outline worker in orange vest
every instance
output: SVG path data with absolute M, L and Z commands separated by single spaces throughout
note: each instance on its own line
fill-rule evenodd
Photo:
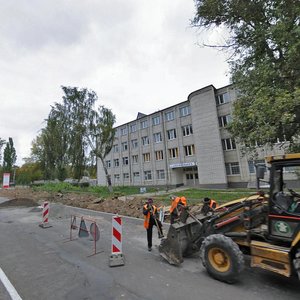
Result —
M 216 201 L 210 198 L 206 197 L 203 200 L 203 205 L 201 211 L 205 216 L 208 212 L 210 212 L 214 210 L 218 207 L 218 205 Z
M 153 199 L 149 198 L 146 203 L 143 207 L 144 221 L 144 226 L 147 231 L 147 235 L 148 251 L 152 251 L 152 238 L 153 226 L 156 226 L 158 230 L 158 237 L 160 238 L 164 237 L 162 229 L 162 225 L 159 219 L 158 218 L 158 212 L 157 208 L 153 203 Z
M 182 207 L 186 207 L 187 205 L 187 201 L 185 197 L 178 197 L 172 196 L 170 197 L 172 201 L 170 211 L 170 223 L 173 224 L 180 216 L 181 211 Z

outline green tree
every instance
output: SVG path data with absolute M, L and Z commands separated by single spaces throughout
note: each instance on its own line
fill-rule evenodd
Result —
M 17 158 L 16 151 L 14 147 L 13 139 L 10 137 L 9 136 L 9 140 L 6 144 L 6 147 L 4 148 L 3 163 L 3 170 L 6 172 L 12 172 L 13 166 L 15 165 Z
M 87 138 L 93 154 L 100 159 L 104 169 L 109 190 L 112 192 L 112 186 L 110 177 L 108 173 L 107 167 L 105 162 L 105 158 L 111 150 L 112 148 L 115 136 L 115 129 L 113 128 L 116 118 L 110 109 L 105 108 L 104 106 L 99 106 L 98 111 L 94 111 L 92 121 L 89 126 L 89 129 L 87 133 Z
M 300 1 L 293 0 L 194 0 L 196 5 L 196 14 L 191 24 L 204 28 L 225 27 L 229 32 L 229 37 L 223 45 L 214 45 L 230 52 L 231 56 L 229 60 L 232 81 L 240 93 L 239 98 L 234 105 L 233 120 L 228 129 L 238 141 L 249 146 L 256 143 L 273 145 L 277 140 L 289 142 L 291 151 L 299 147 L 300 124 Z

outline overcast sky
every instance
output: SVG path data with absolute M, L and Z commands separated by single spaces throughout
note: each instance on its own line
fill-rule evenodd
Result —
M 190 93 L 212 83 L 217 88 L 229 84 L 228 69 L 225 55 L 212 48 L 204 48 L 200 46 L 203 42 L 221 41 L 223 37 L 219 32 L 205 33 L 191 27 L 190 22 L 195 12 L 193 0 L 37 0 L 0 0 L 1 7 L 0 12 L 0 137 L 6 140 L 13 138 L 18 157 L 18 166 L 25 162 L 21 159 L 30 155 L 31 142 L 39 133 L 53 103 L 61 101 L 62 93 L 61 86 L 75 86 L 95 90 L 99 99 L 97 105 L 103 105 L 111 109 L 116 116 L 118 125 L 134 120 L 139 112 L 148 114 L 186 100 Z

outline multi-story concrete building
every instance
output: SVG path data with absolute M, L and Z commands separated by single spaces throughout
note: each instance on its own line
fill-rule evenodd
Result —
M 226 129 L 226 124 L 230 122 L 232 111 L 232 103 L 237 97 L 237 91 L 230 85 L 217 89 L 211 85 L 192 92 L 185 101 L 148 115 L 138 113 L 136 120 L 131 121 L 116 128 L 116 136 L 112 151 L 106 158 L 106 163 L 113 185 L 155 186 L 159 185 L 178 186 L 183 185 L 220 188 L 235 187 L 245 187 L 255 182 L 255 163 L 262 162 L 265 155 L 270 154 L 266 149 L 262 149 L 260 161 L 254 161 L 241 152 L 239 148 Z M 106 185 L 106 180 L 102 164 L 99 160 L 97 172 L 98 185 Z M 277 154 L 279 150 L 271 150 Z

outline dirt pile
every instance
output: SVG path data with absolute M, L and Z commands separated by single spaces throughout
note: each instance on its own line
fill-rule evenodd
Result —
M 52 193 L 35 191 L 30 188 L 13 188 L 9 189 L 0 189 L 0 197 L 5 197 L 13 201 L 11 201 L 1 204 L 0 207 L 15 206 L 26 206 L 28 207 L 42 204 L 45 201 L 60 203 L 66 205 L 89 209 L 93 210 L 113 213 L 117 213 L 121 215 L 143 218 L 142 211 L 143 203 L 144 205 L 146 199 L 142 197 L 120 197 L 116 199 L 106 199 L 100 198 L 96 195 L 85 193 Z

